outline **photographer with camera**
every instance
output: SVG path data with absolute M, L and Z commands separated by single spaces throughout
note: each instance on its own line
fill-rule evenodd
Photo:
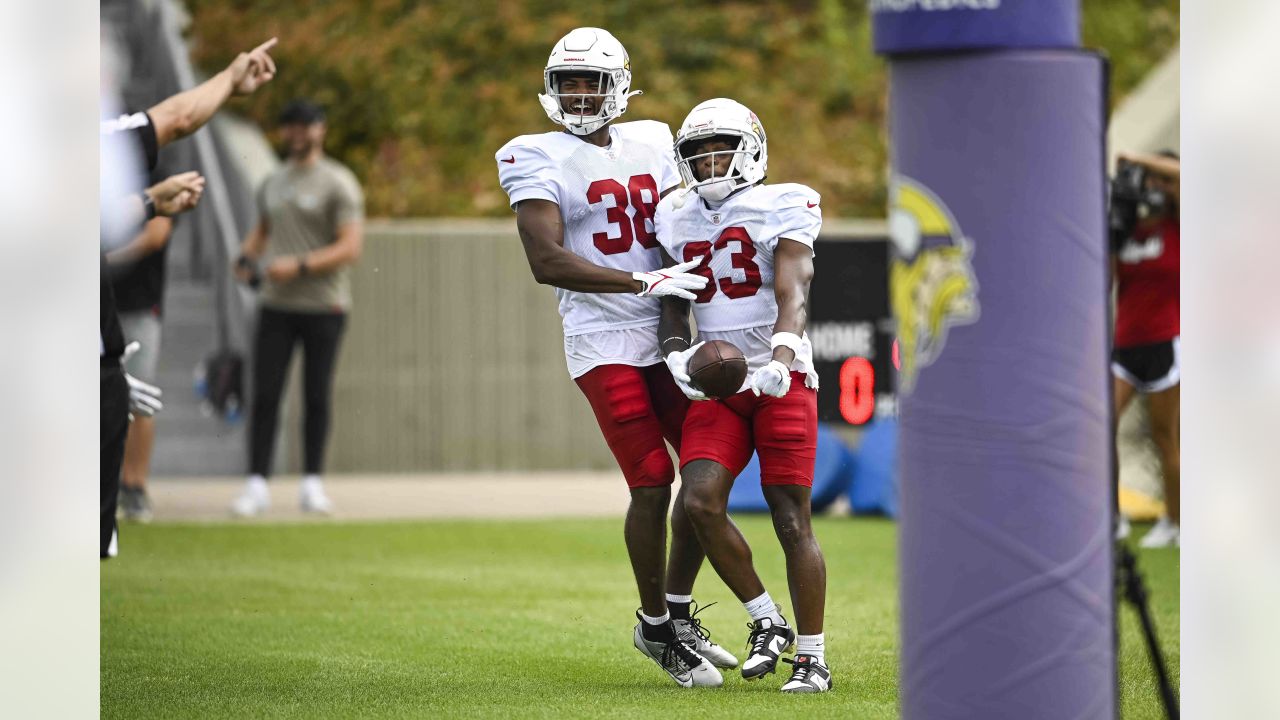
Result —
M 1157 447 L 1163 478 L 1165 514 L 1139 543 L 1144 548 L 1180 546 L 1180 342 L 1179 260 L 1180 238 L 1179 207 L 1180 169 L 1178 154 L 1164 150 L 1157 155 L 1119 154 L 1116 177 L 1112 181 L 1110 224 L 1113 257 L 1112 270 L 1116 292 L 1115 333 L 1111 367 L 1114 378 L 1114 397 L 1117 422 L 1136 392 L 1147 395 L 1151 437 Z M 1122 515 L 1119 536 L 1127 535 L 1129 525 Z

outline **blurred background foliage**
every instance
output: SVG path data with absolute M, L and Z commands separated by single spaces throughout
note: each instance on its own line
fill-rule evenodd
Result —
M 279 110 L 291 97 L 309 96 L 329 108 L 329 153 L 351 166 L 364 183 L 371 216 L 503 216 L 509 213 L 496 174 L 494 154 L 512 136 L 556 129 L 538 105 L 544 63 L 554 42 L 575 26 L 599 26 L 613 31 L 630 52 L 636 97 L 625 120 L 652 118 L 677 126 L 691 107 L 708 97 L 729 96 L 745 103 L 762 118 L 770 137 L 770 176 L 776 181 L 806 182 L 823 194 L 830 216 L 872 217 L 884 214 L 886 147 L 883 135 L 886 77 L 884 62 L 872 54 L 866 0 L 810 0 L 698 3 L 662 0 L 567 3 L 545 0 L 478 0 L 425 2 L 408 0 L 190 0 L 193 21 L 188 32 L 197 65 L 209 74 L 223 68 L 238 52 L 276 34 L 279 76 L 268 90 L 234 106 L 268 129 Z M 1084 46 L 1104 51 L 1113 62 L 1112 103 L 1126 94 L 1178 41 L 1178 0 L 1084 0 Z

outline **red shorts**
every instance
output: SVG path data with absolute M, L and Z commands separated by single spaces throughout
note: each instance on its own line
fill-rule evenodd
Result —
M 667 486 L 674 482 L 675 472 L 664 439 L 679 453 L 681 444 L 682 427 L 690 402 L 675 384 L 666 365 L 660 363 L 650 366 L 602 365 L 575 379 L 590 404 L 606 441 L 623 473 L 630 488 Z
M 805 386 L 805 375 L 793 371 L 790 391 L 784 397 L 756 396 L 749 391 L 739 392 L 728 399 L 694 402 L 688 411 L 684 426 L 685 441 L 680 454 L 681 467 L 697 459 L 712 460 L 724 466 L 736 477 L 748 463 L 754 450 L 759 455 L 762 485 L 796 485 L 812 487 L 817 445 L 817 392 Z

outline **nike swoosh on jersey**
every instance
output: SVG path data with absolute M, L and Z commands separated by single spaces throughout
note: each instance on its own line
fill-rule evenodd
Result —
M 812 208 L 817 207 L 818 203 L 808 202 L 806 203 L 808 208 Z
M 510 158 L 502 159 L 501 160 L 502 162 L 514 164 L 516 160 L 513 154 Z

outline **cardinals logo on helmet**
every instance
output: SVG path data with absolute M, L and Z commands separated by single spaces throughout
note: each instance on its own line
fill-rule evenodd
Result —
M 889 232 L 895 251 L 890 270 L 890 301 L 897 323 L 900 368 L 899 391 L 905 394 L 913 389 L 920 371 L 935 361 L 943 351 L 949 328 L 974 322 L 979 318 L 978 285 L 971 260 L 974 249 L 973 242 L 964 236 L 954 218 L 941 200 L 920 183 L 901 175 L 893 177 L 890 187 Z

